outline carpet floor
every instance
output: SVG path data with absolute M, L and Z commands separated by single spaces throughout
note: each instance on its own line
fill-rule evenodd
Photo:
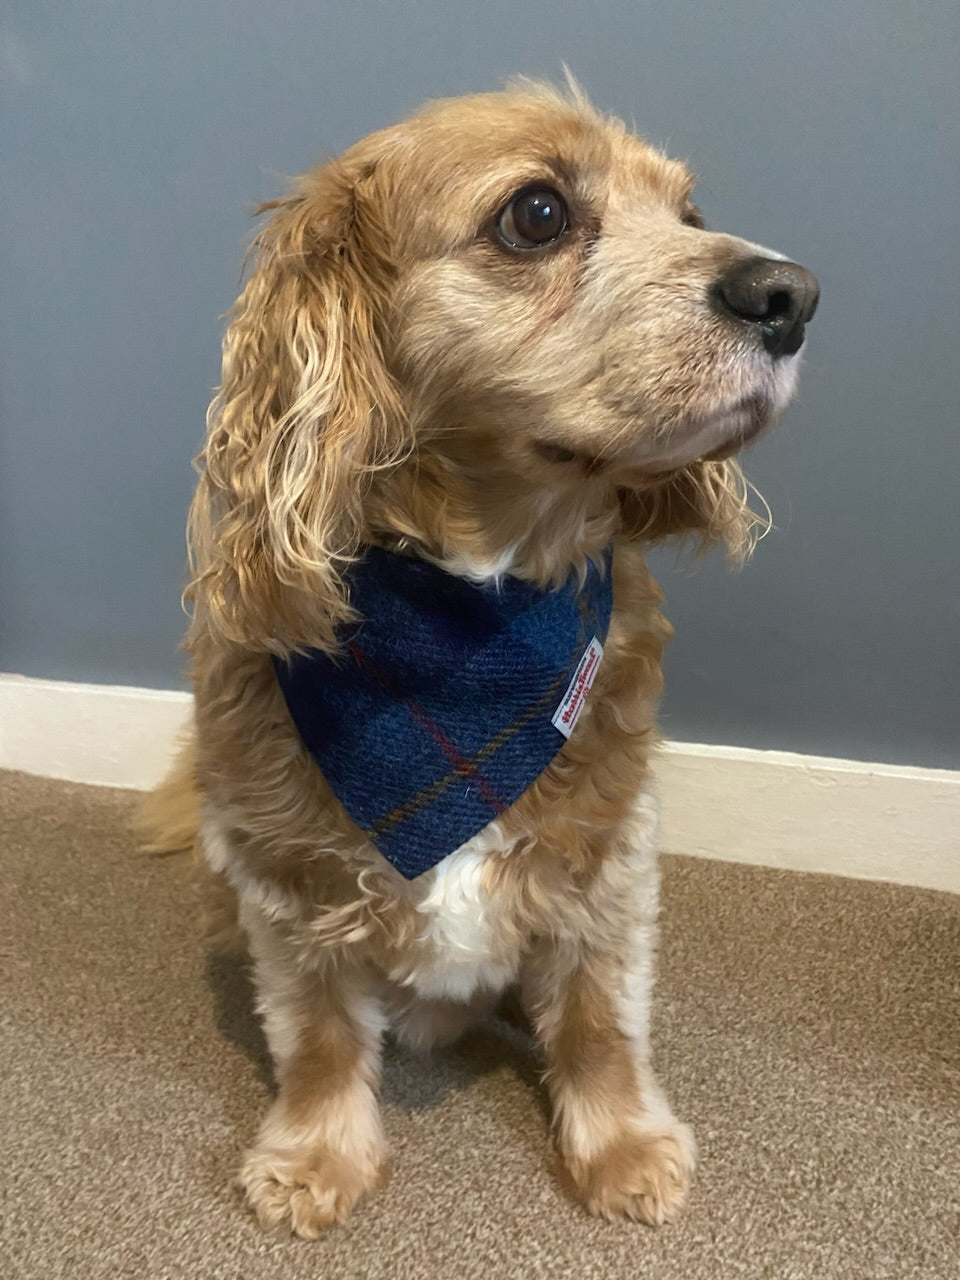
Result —
M 246 976 L 237 964 L 211 958 L 202 942 L 186 862 L 135 855 L 129 826 L 135 795 L 6 774 L 0 776 L 0 1197 L 0 1274 L 12 1280 L 307 1280 L 494 1280 L 530 1277 L 677 1280 L 947 1280 L 960 1274 L 960 896 L 673 857 L 664 858 L 664 917 L 655 1030 L 658 1069 L 678 1112 L 697 1132 L 701 1162 L 687 1214 L 660 1231 L 593 1220 L 567 1198 L 553 1176 L 545 1099 L 530 1046 L 521 1033 L 495 1021 L 431 1060 L 388 1050 L 382 1099 L 395 1170 L 388 1187 L 316 1244 L 262 1235 L 230 1188 L 230 1178 L 269 1098 L 269 1070 Z

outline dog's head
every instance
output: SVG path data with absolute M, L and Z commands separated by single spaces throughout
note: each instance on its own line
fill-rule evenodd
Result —
M 274 214 L 256 241 L 256 263 L 225 340 L 223 385 L 213 404 L 191 530 L 198 622 L 244 644 L 279 651 L 302 645 L 331 645 L 337 624 L 349 615 L 340 572 L 361 543 L 372 538 L 402 540 L 467 572 L 510 571 L 551 582 L 616 535 L 654 538 L 693 531 L 744 551 L 756 523 L 733 455 L 778 416 L 793 393 L 804 329 L 817 303 L 817 281 L 803 268 L 751 243 L 705 229 L 693 202 L 690 172 L 594 111 L 582 97 L 531 88 L 433 104 L 407 123 L 371 136 L 299 182 L 293 196 L 268 206 Z

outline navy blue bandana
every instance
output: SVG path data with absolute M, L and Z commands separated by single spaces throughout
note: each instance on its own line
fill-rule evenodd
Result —
M 511 577 L 491 586 L 478 586 L 422 561 L 372 547 L 349 573 L 351 600 L 363 620 L 336 659 L 316 651 L 274 663 L 289 711 L 305 744 L 348 814 L 399 872 L 410 880 L 439 863 L 515 801 L 547 767 L 572 731 L 599 662 L 611 615 L 612 595 L 609 552 L 602 572 L 591 565 L 582 589 L 574 580 L 561 590 L 547 592 Z

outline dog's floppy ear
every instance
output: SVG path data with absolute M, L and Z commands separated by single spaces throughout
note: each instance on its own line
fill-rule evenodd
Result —
M 621 537 L 652 542 L 677 536 L 694 535 L 704 549 L 717 541 L 725 544 L 730 562 L 741 564 L 750 556 L 758 540 L 770 527 L 769 514 L 762 516 L 750 508 L 749 499 L 752 487 L 735 461 L 699 461 L 649 489 L 624 491 L 621 495 Z
M 351 615 L 341 574 L 362 539 L 362 503 L 372 473 L 395 462 L 410 446 L 400 394 L 385 365 L 386 314 L 395 272 L 376 194 L 376 169 L 349 170 L 337 161 L 302 179 L 292 196 L 262 207 L 273 214 L 253 244 L 254 269 L 232 312 L 224 342 L 222 384 L 209 410 L 206 448 L 196 462 L 200 477 L 188 524 L 193 580 L 186 594 L 195 611 L 191 635 L 210 634 L 256 650 L 283 653 L 308 646 L 333 648 L 337 625 Z

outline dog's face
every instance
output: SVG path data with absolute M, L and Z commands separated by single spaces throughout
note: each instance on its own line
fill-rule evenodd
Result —
M 423 432 L 469 433 L 545 483 L 578 464 L 609 470 L 622 484 L 640 483 L 703 458 L 729 457 L 781 412 L 795 387 L 798 349 L 817 300 L 816 281 L 803 269 L 743 240 L 704 230 L 692 198 L 691 174 L 585 105 L 548 95 L 502 94 L 437 104 L 407 125 L 383 134 L 365 198 L 380 199 L 398 265 L 394 361 Z
M 275 211 L 258 238 L 255 270 L 236 306 L 224 346 L 223 384 L 214 404 L 191 526 L 198 623 L 247 645 L 283 653 L 296 644 L 334 646 L 337 625 L 349 616 L 342 569 L 361 544 L 377 538 L 403 541 L 448 564 L 496 565 L 545 584 L 561 581 L 615 536 L 648 540 L 690 531 L 745 555 L 758 524 L 733 454 L 777 416 L 793 392 L 799 348 L 817 300 L 816 280 L 801 267 L 733 236 L 705 231 L 693 202 L 690 172 L 593 110 L 585 100 L 537 87 L 436 103 L 405 123 L 373 135 L 301 180 L 292 195 L 266 207 Z

